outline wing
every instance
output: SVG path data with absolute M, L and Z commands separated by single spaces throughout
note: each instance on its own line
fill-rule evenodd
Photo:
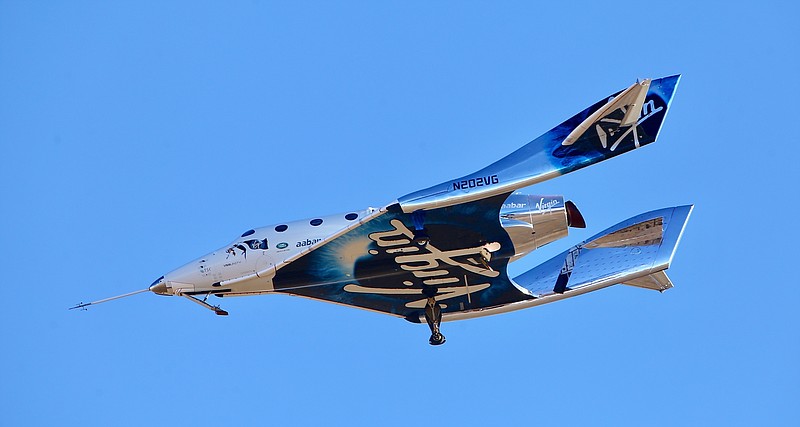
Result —
M 476 309 L 530 299 L 530 293 L 512 283 L 507 274 L 507 263 L 514 252 L 511 240 L 499 223 L 499 209 L 507 194 L 471 202 L 427 211 L 425 215 L 425 227 L 430 239 L 428 245 L 420 246 L 413 242 L 414 218 L 395 204 L 362 225 L 329 241 L 279 269 L 272 281 L 275 291 L 378 311 L 418 321 L 426 301 L 422 293 L 423 285 L 437 287 L 437 299 L 445 313 Z
M 469 317 L 500 307 L 512 307 L 536 303 L 544 297 L 539 288 L 522 279 L 522 287 L 508 277 L 507 266 L 515 247 L 500 222 L 500 207 L 512 191 L 607 159 L 655 141 L 667 112 L 679 75 L 650 81 L 646 80 L 596 103 L 510 155 L 476 173 L 404 196 L 357 226 L 333 235 L 297 258 L 279 267 L 272 282 L 275 291 L 383 312 L 418 322 L 426 301 L 422 291 L 424 285 L 436 287 L 444 318 Z M 413 244 L 414 233 L 422 223 L 430 239 L 427 246 Z M 556 288 L 558 295 L 575 294 L 575 282 L 566 281 L 564 289 Z

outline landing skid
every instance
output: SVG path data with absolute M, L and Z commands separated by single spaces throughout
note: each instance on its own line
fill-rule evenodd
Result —
M 185 294 L 179 295 L 186 298 L 193 302 L 198 304 L 205 308 L 206 308 L 214 312 L 216 315 L 227 316 L 229 313 L 218 306 L 213 306 L 207 303 L 206 300 L 209 294 L 205 294 L 207 295 L 201 300 L 191 295 Z

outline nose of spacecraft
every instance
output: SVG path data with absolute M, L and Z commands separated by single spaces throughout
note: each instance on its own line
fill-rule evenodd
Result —
M 161 295 L 169 295 L 170 293 L 164 276 L 161 277 L 154 281 L 149 288 L 150 291 L 156 294 Z
M 192 262 L 178 268 L 169 272 L 152 283 L 149 290 L 158 295 L 179 295 L 186 292 L 192 292 L 201 280 L 200 271 L 197 266 L 197 262 Z

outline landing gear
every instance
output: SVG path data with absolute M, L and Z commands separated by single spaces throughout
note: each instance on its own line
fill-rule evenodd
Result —
M 423 288 L 423 293 L 427 298 L 426 307 L 424 312 L 426 321 L 431 331 L 431 336 L 429 340 L 429 344 L 436 346 L 444 344 L 446 340 L 444 336 L 440 331 L 440 325 L 442 318 L 442 312 L 440 304 L 436 301 L 435 296 L 438 291 L 435 287 L 429 287 L 427 286 Z
M 437 346 L 445 343 L 446 342 L 446 338 L 440 333 L 436 333 L 429 338 L 429 343 L 434 346 Z
M 498 251 L 501 247 L 500 243 L 494 242 L 490 242 L 492 243 L 487 243 L 481 248 L 479 260 L 480 263 L 485 269 L 493 271 L 489 263 L 492 258 L 492 253 Z
M 181 293 L 180 296 L 184 297 L 195 303 L 199 304 L 199 305 L 212 311 L 217 315 L 223 316 L 227 316 L 229 313 L 218 306 L 213 306 L 207 303 L 206 301 L 209 295 L 208 293 L 204 296 L 206 297 L 201 300 L 191 295 L 185 293 Z

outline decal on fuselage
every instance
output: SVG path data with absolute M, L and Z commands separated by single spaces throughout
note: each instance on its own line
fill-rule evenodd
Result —
M 638 118 L 637 122 L 619 135 L 620 130 L 621 119 L 609 117 L 602 118 L 595 126 L 595 130 L 603 148 L 613 152 L 623 142 L 625 138 L 632 134 L 635 148 L 640 148 L 640 138 L 638 126 L 665 108 L 662 106 L 656 107 L 654 101 L 650 98 L 643 106 Z M 617 110 L 625 114 L 627 109 L 621 108 Z M 614 140 L 609 142 L 609 138 L 617 138 Z M 609 103 L 615 98 L 611 97 Z
M 499 184 L 499 177 L 496 174 L 487 176 L 474 178 L 452 182 L 452 190 L 461 190 L 473 188 L 480 187 L 492 184 Z
M 544 198 L 541 198 L 539 202 L 536 203 L 535 207 L 539 210 L 547 210 L 559 204 L 559 200 L 554 199 L 546 201 L 545 200 Z
M 556 281 L 553 291 L 557 293 L 564 293 L 568 288 L 569 279 L 582 249 L 582 245 L 575 245 L 567 254 Z
M 278 269 L 272 283 L 276 291 L 355 306 L 415 319 L 421 315 L 426 301 L 423 292 L 435 290 L 435 296 L 446 313 L 495 306 L 530 298 L 511 282 L 506 273 L 507 262 L 514 253 L 513 243 L 500 224 L 500 207 L 510 194 L 502 194 L 474 202 L 426 211 L 423 225 L 430 239 L 426 245 L 420 246 L 415 241 L 413 215 L 402 212 L 399 204 L 387 206 L 386 212 L 336 237 L 326 238 L 310 247 L 294 248 L 300 237 L 288 243 L 292 251 L 307 252 L 292 262 Z
M 345 291 L 353 293 L 367 293 L 383 295 L 421 295 L 421 290 L 412 286 L 420 283 L 427 286 L 437 286 L 439 294 L 435 298 L 440 301 L 466 295 L 486 289 L 491 286 L 491 282 L 469 284 L 467 280 L 467 272 L 488 278 L 498 277 L 500 273 L 487 267 L 480 258 L 484 246 L 450 250 L 441 250 L 429 243 L 423 248 L 412 243 L 414 233 L 398 219 L 394 219 L 389 222 L 394 229 L 369 234 L 369 238 L 380 248 L 370 250 L 369 255 L 376 256 L 382 253 L 394 256 L 394 262 L 403 270 L 412 274 L 416 281 L 406 280 L 401 283 L 409 288 L 393 288 L 369 287 L 351 283 L 343 287 Z M 404 304 L 408 308 L 424 308 L 426 301 L 425 297 Z M 446 266 L 458 267 L 463 275 Z M 441 285 L 454 285 L 446 287 Z
M 307 239 L 300 241 L 296 242 L 296 247 L 306 247 L 320 242 L 323 240 L 320 238 L 315 238 L 313 239 Z

